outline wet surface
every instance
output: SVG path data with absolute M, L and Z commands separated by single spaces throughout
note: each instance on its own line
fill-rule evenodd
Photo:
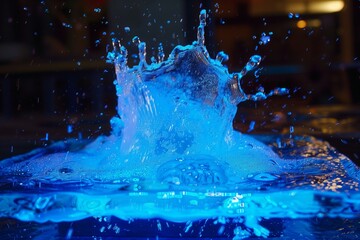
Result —
M 57 228 L 67 222 L 79 224 L 92 218 L 100 222 L 110 222 L 102 226 L 91 224 L 96 229 L 93 236 L 106 236 L 105 232 L 110 229 L 117 236 L 127 236 L 119 231 L 133 228 L 120 221 L 136 222 L 136 228 L 141 228 L 143 222 L 147 222 L 147 235 L 167 237 L 164 225 L 172 225 L 172 229 L 181 228 L 177 237 L 186 236 L 191 229 L 190 237 L 202 237 L 208 222 L 220 226 L 215 234 L 209 230 L 210 236 L 231 237 L 235 240 L 250 237 L 292 237 L 291 231 L 286 231 L 287 219 L 306 219 L 303 226 L 295 232 L 315 236 L 317 232 L 311 221 L 315 218 L 341 218 L 343 222 L 350 218 L 359 218 L 359 170 L 350 160 L 327 143 L 311 136 L 322 138 L 335 136 L 344 144 L 349 144 L 349 139 L 355 140 L 356 131 L 351 128 L 358 121 L 343 109 L 307 108 L 294 110 L 285 114 L 266 104 L 267 108 L 256 107 L 248 110 L 241 109 L 241 103 L 245 101 L 257 102 L 278 95 L 289 95 L 287 88 L 276 88 L 268 92 L 261 88 L 255 94 L 243 92 L 241 78 L 260 64 L 261 56 L 253 55 L 239 73 L 230 74 L 222 63 L 227 55 L 221 54 L 212 60 L 204 45 L 204 28 L 206 24 L 206 10 L 201 10 L 199 17 L 199 24 L 196 41 L 191 45 L 175 47 L 167 61 L 153 61 L 150 65 L 146 61 L 146 44 L 137 37 L 132 38 L 139 51 L 139 64 L 130 69 L 127 65 L 127 51 L 118 40 L 113 39 L 114 50 L 108 53 L 108 60 L 115 64 L 117 79 L 114 83 L 118 100 L 117 111 L 119 115 L 110 120 L 112 130 L 111 135 L 103 135 L 100 118 L 95 121 L 79 116 L 78 129 L 74 131 L 75 119 L 66 117 L 60 125 L 66 127 L 68 135 L 60 137 L 61 141 L 49 144 L 58 137 L 59 128 L 48 122 L 42 122 L 41 134 L 34 134 L 32 124 L 26 123 L 26 129 L 9 122 L 18 136 L 36 138 L 34 144 L 50 147 L 34 150 L 24 155 L 15 156 L 13 140 L 10 144 L 10 152 L 13 157 L 0 162 L 1 178 L 0 217 L 5 218 L 11 217 L 21 222 L 60 223 L 34 226 L 42 238 L 48 233 L 43 228 L 49 226 L 55 231 L 55 235 L 61 235 Z M 253 137 L 233 131 L 232 120 L 238 104 L 240 104 L 233 128 L 242 132 L 251 132 Z M 69 227 L 66 233 L 68 239 L 74 235 L 74 228 Z M 8 236 L 16 234 L 13 227 Z M 320 233 L 331 235 L 321 228 Z M 336 228 L 342 227 L 340 223 L 331 227 Z M 224 230 L 230 226 L 230 234 Z M 267 227 L 267 218 L 272 223 Z M 11 128 L 5 126 L 7 134 Z M 22 228 L 28 231 L 32 226 Z M 109 221 L 107 216 L 116 218 Z M 281 219 L 281 227 L 276 219 Z
M 360 147 L 360 105 L 320 105 L 318 106 L 310 106 L 291 109 L 291 115 L 288 114 L 288 111 L 271 111 L 268 109 L 277 109 L 275 108 L 261 106 L 252 109 L 248 107 L 240 106 L 236 117 L 234 121 L 234 128 L 244 132 L 248 131 L 250 122 L 253 121 L 257 123 L 255 129 L 249 134 L 260 135 L 275 135 L 279 134 L 288 136 L 293 135 L 302 135 L 313 136 L 328 142 L 340 152 L 347 156 L 359 166 L 360 164 L 360 157 L 358 150 Z M 289 133 L 293 127 L 293 133 Z
M 270 111 L 266 108 L 259 106 L 256 108 L 251 108 L 239 106 L 238 113 L 234 120 L 234 128 L 251 135 L 261 137 L 261 135 L 290 135 L 290 126 L 294 127 L 294 135 L 304 135 L 313 136 L 327 141 L 339 151 L 347 156 L 358 165 L 360 165 L 360 153 L 357 152 L 360 147 L 360 106 L 338 105 L 328 106 L 317 106 L 303 107 L 299 109 L 293 109 L 291 118 L 285 111 L 274 112 L 269 116 Z M 65 139 L 93 139 L 102 134 L 108 134 L 111 130 L 109 122 L 114 112 L 110 112 L 100 116 L 93 114 L 68 116 L 65 120 L 56 116 L 47 116 L 37 115 L 23 116 L 15 118 L 0 118 L 0 160 L 13 156 L 27 152 L 35 148 L 42 147 L 54 142 Z M 248 132 L 251 121 L 256 122 L 253 132 Z M 68 134 L 67 129 L 70 124 L 72 127 L 72 132 Z M 264 120 L 263 114 L 259 114 L 259 112 L 265 112 L 268 118 Z M 49 135 L 48 140 L 44 140 L 47 133 Z M 267 124 L 260 124 L 265 121 Z

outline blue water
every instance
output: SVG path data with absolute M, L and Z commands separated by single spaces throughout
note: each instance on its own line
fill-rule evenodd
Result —
M 223 64 L 229 57 L 222 51 L 214 59 L 210 57 L 205 46 L 206 10 L 200 12 L 197 39 L 192 45 L 175 47 L 167 59 L 160 44 L 157 58 L 153 57 L 150 65 L 147 61 L 146 44 L 138 36 L 132 39 L 139 49 L 139 64 L 131 68 L 127 65 L 127 51 L 117 39 L 113 40 L 114 50 L 108 54 L 108 61 L 115 64 L 117 79 L 114 83 L 118 97 L 117 114 L 110 122 L 113 130 L 111 136 L 102 136 L 89 143 L 69 140 L 19 156 L 0 161 L 0 216 L 2 220 L 2 239 L 54 236 L 58 238 L 139 238 L 161 239 L 185 237 L 192 238 L 207 237 L 211 239 L 277 238 L 288 239 L 329 239 L 335 236 L 357 239 L 360 208 L 359 181 L 359 169 L 346 157 L 324 142 L 311 137 L 299 136 L 264 136 L 258 139 L 233 130 L 232 123 L 237 104 L 243 101 L 260 101 L 274 95 L 288 95 L 288 89 L 278 88 L 266 93 L 263 88 L 254 94 L 246 94 L 240 86 L 247 72 L 254 70 L 261 63 L 261 56 L 253 55 L 240 73 L 231 74 Z

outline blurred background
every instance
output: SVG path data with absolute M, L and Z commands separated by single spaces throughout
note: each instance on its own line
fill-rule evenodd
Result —
M 119 38 L 129 51 L 130 65 L 136 64 L 138 60 L 136 47 L 131 44 L 132 37 L 138 35 L 142 41 L 147 42 L 148 60 L 156 54 L 158 43 L 162 43 L 167 54 L 178 44 L 186 45 L 195 41 L 199 10 L 207 8 L 209 17 L 206 29 L 206 44 L 211 56 L 215 57 L 217 52 L 223 50 L 231 57 L 226 64 L 231 72 L 240 71 L 252 54 L 260 54 L 264 59 L 259 68 L 244 79 L 244 90 L 249 93 L 254 92 L 261 87 L 270 90 L 275 87 L 286 87 L 290 89 L 289 96 L 272 98 L 263 102 L 246 102 L 239 104 L 237 114 L 234 120 L 234 129 L 251 134 L 305 134 L 317 136 L 328 141 L 355 161 L 359 160 L 358 151 L 360 136 L 360 86 L 360 0 L 238 0 L 226 1 L 158 0 L 154 1 L 112 0 L 5 0 L 0 3 L 0 159 L 24 152 L 39 146 L 45 146 L 54 141 L 66 138 L 90 138 L 110 132 L 109 119 L 116 114 L 116 98 L 113 83 L 115 77 L 113 65 L 106 64 L 106 56 L 113 37 Z

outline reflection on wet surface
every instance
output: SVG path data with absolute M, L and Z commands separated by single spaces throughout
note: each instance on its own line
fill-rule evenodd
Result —
M 246 132 L 249 128 L 249 124 L 253 121 L 257 123 L 254 129 L 250 134 L 258 135 L 269 134 L 277 134 L 290 136 L 291 127 L 293 130 L 292 135 L 305 135 L 312 136 L 327 141 L 340 152 L 346 155 L 358 165 L 360 165 L 360 156 L 357 150 L 360 145 L 360 106 L 355 105 L 351 106 L 347 105 L 330 105 L 328 106 L 312 106 L 292 109 L 291 114 L 285 111 L 271 112 L 271 107 L 260 106 L 255 109 L 250 109 L 247 107 L 240 106 L 237 116 L 234 121 L 234 128 Z M 239 115 L 239 112 L 244 113 Z

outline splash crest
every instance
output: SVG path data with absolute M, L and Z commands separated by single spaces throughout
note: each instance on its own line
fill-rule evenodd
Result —
M 141 41 L 139 37 L 134 37 L 133 42 L 139 48 L 139 64 L 131 68 L 127 64 L 128 51 L 118 40 L 113 39 L 113 51 L 108 54 L 108 61 L 114 64 L 117 78 L 114 82 L 118 98 L 117 111 L 118 115 L 111 120 L 112 132 L 111 136 L 100 136 L 89 144 L 67 141 L 61 142 L 44 149 L 37 149 L 29 153 L 0 161 L 0 186 L 4 190 L 0 196 L 0 217 L 11 217 L 22 221 L 55 222 L 73 221 L 96 216 L 115 216 L 121 219 L 135 219 L 160 218 L 175 222 L 188 222 L 206 219 L 236 219 L 237 226 L 234 231 L 234 240 L 252 236 L 269 237 L 270 231 L 260 224 L 263 218 L 310 218 L 320 214 L 330 217 L 357 217 L 360 213 L 360 196 L 356 191 L 359 180 L 359 170 L 350 160 L 327 144 L 309 137 L 294 137 L 295 157 L 288 154 L 293 150 L 273 145 L 273 139 L 263 142 L 233 129 L 232 122 L 238 103 L 249 100 L 255 101 L 264 100 L 271 96 L 289 94 L 286 88 L 277 88 L 267 93 L 262 90 L 253 94 L 246 94 L 241 87 L 244 76 L 260 64 L 261 56 L 253 55 L 239 73 L 230 73 L 223 63 L 230 57 L 221 51 L 212 59 L 205 46 L 206 10 L 201 10 L 196 40 L 192 45 L 174 47 L 167 60 L 161 43 L 158 48 L 158 55 L 147 62 L 146 43 Z M 221 225 L 227 221 L 215 221 Z

